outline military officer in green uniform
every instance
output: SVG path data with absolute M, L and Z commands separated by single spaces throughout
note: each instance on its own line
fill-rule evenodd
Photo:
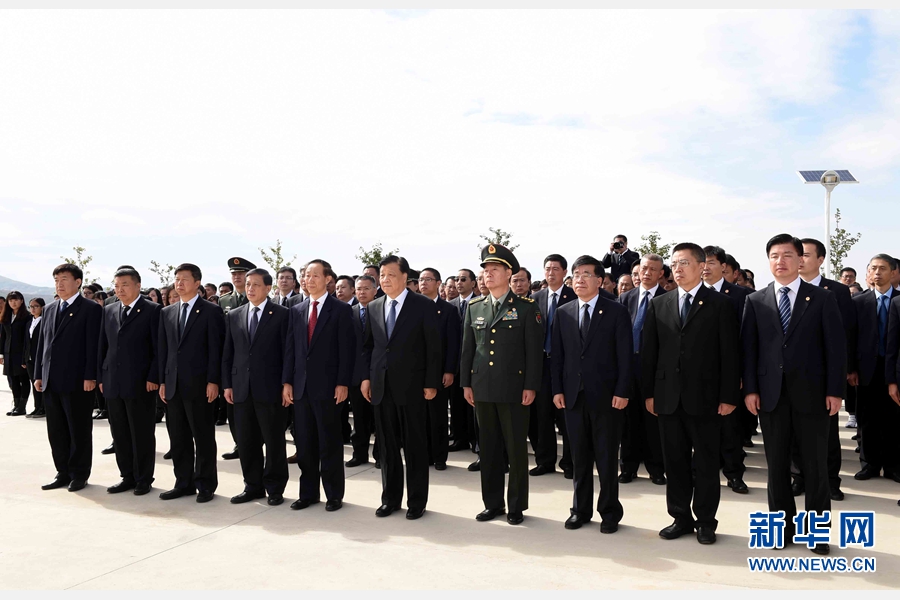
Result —
M 248 303 L 246 292 L 246 273 L 257 266 L 249 261 L 240 257 L 233 257 L 228 260 L 228 267 L 230 271 L 234 291 L 222 295 L 219 299 L 219 305 L 226 314 L 231 310 Z M 219 415 L 218 424 L 222 424 L 223 412 L 227 415 L 227 420 L 234 440 L 236 440 L 234 425 L 234 419 L 233 406 L 226 403 L 221 395 L 216 401 L 226 405 L 225 411 L 216 410 Z M 233 450 L 222 455 L 223 460 L 239 459 L 239 452 L 236 443 Z
M 474 407 L 479 427 L 482 493 L 485 509 L 475 517 L 479 521 L 488 521 L 504 513 L 504 483 L 507 454 L 509 463 L 508 506 L 507 522 L 518 525 L 524 520 L 523 511 L 528 508 L 528 465 L 527 438 L 530 405 L 541 385 L 543 353 L 543 331 L 540 312 L 533 300 L 516 296 L 510 289 L 510 277 L 519 271 L 518 261 L 509 249 L 499 244 L 490 244 L 482 249 L 482 262 L 484 281 L 489 293 L 470 301 L 465 317 L 460 371 L 465 400 Z

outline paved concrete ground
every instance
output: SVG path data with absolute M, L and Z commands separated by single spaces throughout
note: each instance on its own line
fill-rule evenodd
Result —
M 780 553 L 748 549 L 748 511 L 766 509 L 765 474 L 761 443 L 748 452 L 746 480 L 752 491 L 746 496 L 735 495 L 723 483 L 717 545 L 701 547 L 692 536 L 665 542 L 657 531 L 671 522 L 665 510 L 664 488 L 653 485 L 643 471 L 639 480 L 620 487 L 625 516 L 617 535 L 601 535 L 598 521 L 575 532 L 563 529 L 572 497 L 572 484 L 559 473 L 531 479 L 530 507 L 523 526 L 511 527 L 502 519 L 482 525 L 473 518 L 482 509 L 479 476 L 464 469 L 474 456 L 467 452 L 451 453 L 448 471 L 432 472 L 428 513 L 419 521 L 407 521 L 402 512 L 380 520 L 373 515 L 380 498 L 380 474 L 372 464 L 348 470 L 344 509 L 327 514 L 322 503 L 300 512 L 288 510 L 298 488 L 298 470 L 293 465 L 285 505 L 270 508 L 263 500 L 234 507 L 227 499 L 243 489 L 238 461 L 219 461 L 219 493 L 211 503 L 199 506 L 192 497 L 163 503 L 157 496 L 175 482 L 170 463 L 161 457 L 169 446 L 164 424 L 159 425 L 156 482 L 149 496 L 107 495 L 105 488 L 119 480 L 114 458 L 98 453 L 111 441 L 107 421 L 94 421 L 94 470 L 87 489 L 79 493 L 39 488 L 54 476 L 44 421 L 0 416 L 0 588 L 150 589 L 341 588 L 465 589 L 518 588 L 584 589 L 759 588 L 900 588 L 900 484 L 882 479 L 858 483 L 851 476 L 859 468 L 850 429 L 843 429 L 845 502 L 835 504 L 835 510 L 877 510 L 875 550 L 838 550 L 835 535 L 832 556 L 876 556 L 878 572 L 865 574 L 758 574 L 748 572 L 747 556 L 812 556 L 806 549 L 792 548 Z M 228 427 L 218 427 L 219 452 L 232 448 Z M 0 406 L 9 406 L 11 398 L 3 383 Z

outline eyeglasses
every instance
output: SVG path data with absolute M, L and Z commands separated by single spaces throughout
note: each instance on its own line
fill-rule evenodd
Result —
M 29 309 L 36 309 L 41 308 L 41 306 L 37 304 L 31 304 L 30 306 L 29 304 Z
M 417 281 L 420 283 L 425 283 L 436 282 L 437 280 L 433 278 L 421 278 Z
M 686 268 L 694 264 L 688 259 L 683 259 L 678 261 L 673 261 L 671 264 L 671 268 L 674 269 L 678 267 Z
M 592 278 L 599 278 L 597 275 L 589 273 L 573 273 L 572 278 L 574 280 L 589 280 Z

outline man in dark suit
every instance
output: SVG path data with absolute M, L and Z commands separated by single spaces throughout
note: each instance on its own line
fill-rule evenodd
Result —
M 63 263 L 53 270 L 56 292 L 59 298 L 46 307 L 36 354 L 35 372 L 37 377 L 34 383 L 35 390 L 43 392 L 48 434 L 53 460 L 57 473 L 53 481 L 43 486 L 44 490 L 66 487 L 73 492 L 84 488 L 91 472 L 92 432 L 92 409 L 97 377 L 97 350 L 103 310 L 99 305 L 79 296 L 84 272 L 74 264 Z
M 297 275 L 296 270 L 291 267 L 281 267 L 276 274 L 277 291 L 272 297 L 272 302 L 282 306 L 288 307 L 289 300 L 299 295 L 295 290 L 297 283 Z
M 478 453 L 477 430 L 473 408 L 465 400 L 462 388 L 459 384 L 459 372 L 457 371 L 450 394 L 450 426 L 451 436 L 454 441 L 450 444 L 449 452 L 470 449 L 474 452 Z M 471 300 L 478 297 L 478 291 L 475 273 L 469 269 L 459 269 L 456 279 L 458 296 L 449 302 L 458 312 L 460 317 L 460 330 L 465 319 L 465 315 Z M 480 463 L 477 459 L 469 466 L 471 471 L 477 471 L 480 467 Z
M 366 265 L 363 270 L 363 275 L 366 275 L 372 278 L 376 283 L 376 287 L 375 298 L 379 298 L 384 296 L 384 292 L 381 288 L 378 283 L 379 279 L 379 267 L 375 265 Z
M 559 308 L 553 330 L 552 351 L 552 383 L 554 404 L 564 411 L 571 444 L 574 469 L 574 498 L 570 516 L 564 525 L 568 529 L 577 529 L 591 520 L 593 493 L 593 468 L 596 463 L 600 484 L 600 495 L 596 508 L 601 517 L 601 533 L 614 533 L 623 515 L 623 508 L 618 498 L 617 457 L 624 417 L 623 409 L 627 406 L 631 385 L 631 364 L 633 354 L 630 317 L 626 308 L 617 302 L 602 298 L 599 293 L 603 270 L 600 261 L 590 256 L 581 256 L 574 262 L 572 271 L 574 292 L 579 299 Z
M 846 339 L 835 294 L 804 282 L 798 275 L 804 247 L 799 239 L 788 234 L 779 234 L 768 241 L 766 249 L 775 283 L 750 295 L 746 301 L 741 330 L 743 350 L 743 389 L 748 410 L 758 414 L 764 438 L 768 473 L 768 510 L 785 512 L 784 541 L 791 541 L 795 530 L 793 521 L 796 511 L 790 476 L 791 435 L 796 437 L 800 448 L 806 489 L 805 510 L 821 513 L 831 508 L 827 467 L 827 448 L 829 417 L 839 410 L 847 379 Z M 817 544 L 813 550 L 818 554 L 830 553 L 829 544 Z
M 618 301 L 627 308 L 631 319 L 633 349 L 632 364 L 632 386 L 629 397 L 633 400 L 626 407 L 624 413 L 625 422 L 621 442 L 621 474 L 618 479 L 619 483 L 627 484 L 637 478 L 637 472 L 642 460 L 653 484 L 665 486 L 666 480 L 658 417 L 647 410 L 641 388 L 641 359 L 640 355 L 642 332 L 651 301 L 666 292 L 659 283 L 663 270 L 663 259 L 657 254 L 647 254 L 638 263 L 637 287 L 621 296 Z
M 341 508 L 345 487 L 341 422 L 341 404 L 347 400 L 353 372 L 356 340 L 353 328 L 351 307 L 327 293 L 327 284 L 336 278 L 329 263 L 316 259 L 307 264 L 306 281 L 309 298 L 291 308 L 283 382 L 288 385 L 294 402 L 298 465 L 301 471 L 299 499 L 290 506 L 295 510 L 301 510 L 319 502 L 320 479 L 326 495 L 326 511 L 335 511 Z
M 806 282 L 830 291 L 835 295 L 845 332 L 848 351 L 848 370 L 850 357 L 854 352 L 857 336 L 857 317 L 848 287 L 839 282 L 823 277 L 819 272 L 826 258 L 826 250 L 823 243 L 813 238 L 801 239 L 804 249 L 800 270 L 800 277 Z M 839 475 L 842 461 L 839 433 L 839 417 L 836 413 L 831 418 L 829 426 L 828 449 L 828 472 L 831 500 L 840 501 L 844 499 L 844 495 L 840 488 L 841 480 Z M 792 491 L 796 497 L 805 490 L 799 446 L 795 437 L 792 443 Z
M 385 518 L 401 507 L 404 483 L 400 449 L 402 445 L 406 462 L 406 478 L 409 489 L 407 519 L 418 519 L 424 514 L 428 496 L 428 460 L 426 403 L 436 397 L 443 368 L 438 315 L 433 301 L 407 290 L 406 280 L 410 270 L 406 258 L 390 255 L 380 262 L 380 283 L 386 295 L 370 302 L 362 355 L 368 377 L 360 383 L 363 396 L 375 406 L 376 430 L 381 452 L 383 494 L 382 504 L 376 511 L 377 516 Z
M 369 462 L 369 446 L 371 437 L 375 430 L 374 411 L 373 407 L 362 395 L 360 388 L 361 381 L 369 377 L 361 356 L 366 325 L 369 317 L 368 306 L 374 300 L 377 287 L 375 280 L 370 275 L 361 275 L 355 282 L 356 297 L 360 301 L 352 307 L 352 313 L 357 351 L 354 356 L 354 369 L 349 394 L 349 399 L 353 413 L 353 430 L 351 436 L 353 452 L 351 459 L 344 463 L 346 467 L 355 467 Z M 376 467 L 380 467 L 380 456 L 376 438 L 376 444 L 373 450 L 373 457 L 376 462 Z
M 155 434 L 156 399 L 160 381 L 158 347 L 159 318 L 162 307 L 140 296 L 141 276 L 132 268 L 120 268 L 115 274 L 115 292 L 119 302 L 104 307 L 103 323 L 100 331 L 98 363 L 101 375 L 100 390 L 107 402 L 110 426 L 118 466 L 122 480 L 106 490 L 110 493 L 119 493 L 133 489 L 136 496 L 148 493 L 154 478 L 156 445 Z
M 231 498 L 231 504 L 240 504 L 268 496 L 267 504 L 274 506 L 283 503 L 283 493 L 289 477 L 284 439 L 284 407 L 290 405 L 290 395 L 283 392 L 282 382 L 285 357 L 287 353 L 288 309 L 268 300 L 267 296 L 272 287 L 272 279 L 267 270 L 256 268 L 246 273 L 245 293 L 249 302 L 233 309 L 225 316 L 225 333 L 222 364 L 222 383 L 226 402 L 232 405 L 239 455 L 245 486 L 241 493 Z M 264 443 L 266 447 L 264 463 L 262 448 Z
M 660 531 L 660 538 L 673 539 L 697 529 L 697 539 L 702 545 L 716 542 L 716 514 L 720 498 L 719 462 L 722 416 L 730 415 L 738 402 L 740 383 L 740 357 L 737 319 L 731 301 L 703 286 L 701 278 L 706 256 L 702 248 L 694 243 L 682 243 L 674 246 L 671 266 L 678 289 L 651 301 L 642 336 L 642 387 L 648 410 L 658 415 L 666 471 L 668 479 L 666 493 L 668 512 L 674 519 L 673 524 Z M 696 521 L 691 514 L 692 506 Z
M 443 372 L 441 385 L 434 400 L 425 404 L 428 418 L 428 436 L 429 462 L 434 464 L 436 470 L 446 470 L 448 454 L 448 417 L 449 395 L 459 367 L 459 353 L 461 342 L 461 325 L 456 307 L 438 297 L 438 290 L 441 280 L 440 274 L 434 267 L 421 270 L 419 278 L 420 293 L 434 302 L 437 310 L 441 342 Z
M 900 447 L 898 435 L 900 428 L 900 408 L 897 403 L 897 368 L 898 346 L 897 342 L 898 322 L 892 319 L 900 294 L 891 286 L 891 274 L 896 264 L 894 257 L 880 253 L 871 259 L 867 267 L 867 277 L 871 283 L 872 291 L 855 295 L 853 299 L 858 321 L 858 342 L 850 360 L 850 384 L 858 384 L 857 417 L 861 436 L 860 461 L 862 469 L 853 476 L 858 480 L 865 480 L 880 476 L 883 469 L 884 477 L 900 481 Z
M 511 277 L 510 284 L 513 293 L 521 297 L 531 297 L 531 275 L 527 268 L 521 267 L 519 271 Z
M 541 312 L 544 336 L 543 349 L 543 364 L 541 386 L 536 398 L 530 409 L 529 434 L 534 452 L 536 466 L 529 471 L 530 476 L 538 476 L 555 471 L 558 451 L 558 445 L 556 429 L 558 427 L 563 439 L 563 453 L 559 462 L 566 478 L 570 480 L 573 476 L 573 467 L 564 411 L 556 407 L 553 401 L 552 382 L 550 367 L 551 361 L 552 328 L 558 308 L 577 299 L 574 291 L 563 283 L 567 272 L 568 264 L 565 258 L 558 254 L 551 254 L 544 259 L 544 276 L 549 286 L 533 294 L 533 299 Z
M 210 502 L 217 487 L 215 424 L 215 401 L 219 394 L 223 340 L 225 331 L 224 314 L 221 308 L 200 298 L 198 291 L 201 284 L 202 273 L 196 265 L 184 263 L 175 268 L 174 288 L 181 300 L 162 309 L 158 334 L 160 370 L 164 375 L 159 394 L 168 406 L 166 422 L 171 444 L 171 452 L 176 480 L 174 488 L 160 494 L 160 499 L 167 500 L 195 494 L 199 488 L 197 503 Z
M 632 264 L 636 261 L 640 259 L 638 253 L 628 249 L 628 241 L 625 235 L 620 234 L 616 236 L 610 246 L 609 252 L 604 256 L 602 264 L 605 268 L 610 269 L 610 276 L 613 281 L 617 281 L 620 275 L 626 273 L 630 273 Z
M 745 494 L 749 493 L 749 489 L 743 479 L 745 468 L 744 461 L 746 454 L 743 449 L 744 443 L 741 423 L 742 413 L 752 417 L 746 407 L 737 406 L 733 412 L 721 418 L 721 429 L 720 452 L 722 471 L 726 478 L 728 486 L 734 493 Z M 710 290 L 721 294 L 730 301 L 735 313 L 736 322 L 740 322 L 745 301 L 751 290 L 729 283 L 724 277 L 726 254 L 723 248 L 716 246 L 705 246 L 706 261 L 702 274 L 704 285 Z M 737 340 L 737 351 L 741 351 L 739 341 Z

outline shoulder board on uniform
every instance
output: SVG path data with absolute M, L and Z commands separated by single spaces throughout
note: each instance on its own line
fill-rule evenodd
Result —
M 486 296 L 479 296 L 474 298 L 469 301 L 469 305 L 471 305 L 485 300 Z
M 227 292 L 219 297 L 220 300 L 233 296 L 233 292 Z
M 533 298 L 528 297 L 524 296 L 517 296 L 518 299 L 526 302 L 533 303 L 535 302 Z

